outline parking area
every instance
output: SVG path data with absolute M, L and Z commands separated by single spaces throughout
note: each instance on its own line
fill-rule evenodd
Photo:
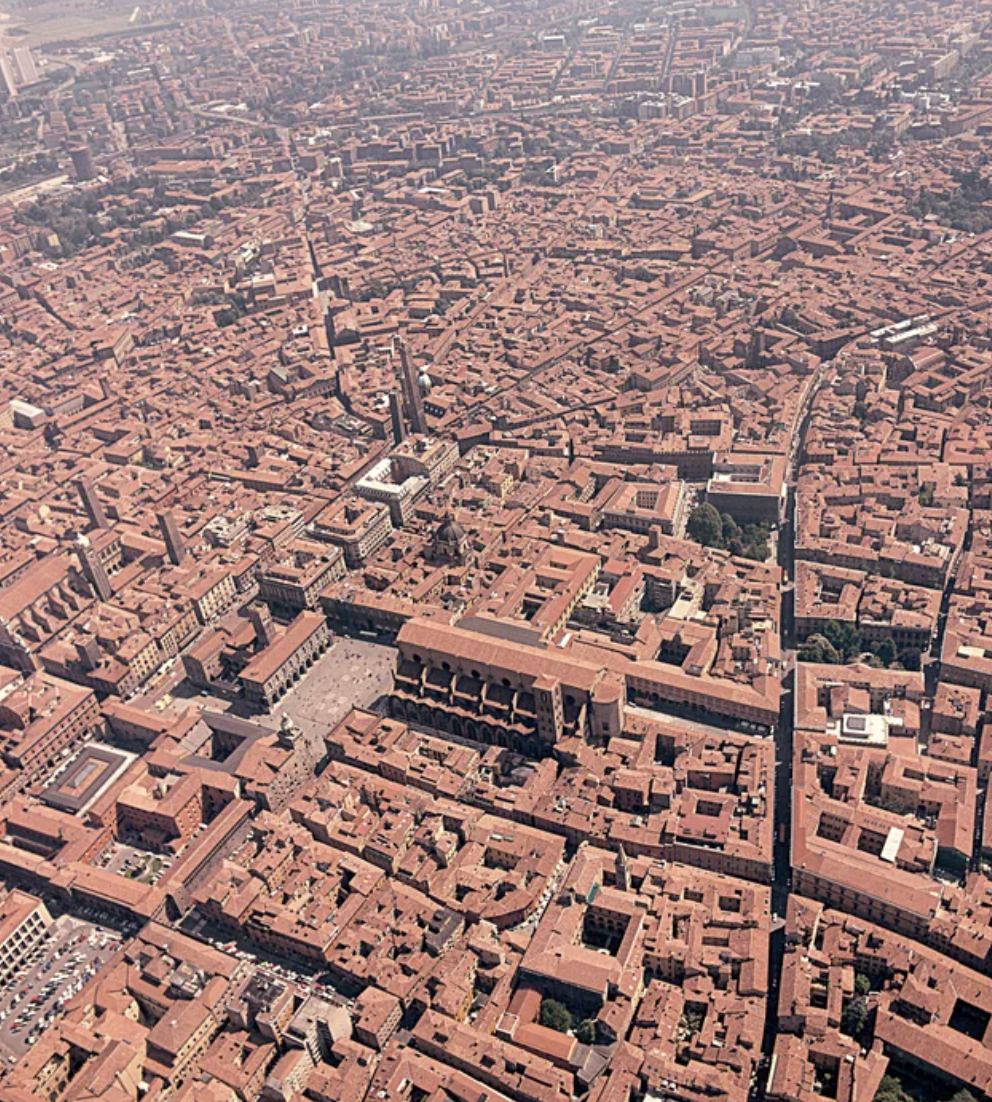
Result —
M 46 1026 L 62 1014 L 66 1002 L 84 986 L 119 948 L 123 936 L 116 931 L 76 917 L 64 915 L 56 919 L 46 936 L 15 976 L 0 992 L 0 1055 L 11 1064 L 22 1056 L 37 1039 Z
M 304 996 L 313 994 L 351 1010 L 354 1006 L 354 999 L 338 990 L 329 974 L 322 974 L 314 967 L 301 964 L 292 968 L 283 958 L 278 958 L 252 945 L 245 938 L 230 939 L 229 933 L 220 931 L 194 909 L 178 926 L 183 933 L 245 962 L 250 962 L 261 973 L 271 978 L 295 985 Z
M 99 862 L 100 866 L 113 873 L 138 881 L 143 884 L 155 884 L 161 876 L 172 865 L 172 860 L 164 856 L 115 841 Z

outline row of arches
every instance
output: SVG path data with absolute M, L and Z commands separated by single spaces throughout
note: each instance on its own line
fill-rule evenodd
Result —
M 541 750 L 542 744 L 536 733 L 525 735 L 500 724 L 488 722 L 483 718 L 453 714 L 446 709 L 422 702 L 408 701 L 394 695 L 389 698 L 389 716 L 398 720 L 434 729 L 438 732 L 474 742 L 507 748 L 531 757 L 544 756 Z
M 267 687 L 265 694 L 270 706 L 278 701 L 288 692 L 297 685 L 324 653 L 330 644 L 332 638 L 329 634 L 308 654 L 306 658 L 299 662 L 293 672 L 284 678 L 274 689 Z

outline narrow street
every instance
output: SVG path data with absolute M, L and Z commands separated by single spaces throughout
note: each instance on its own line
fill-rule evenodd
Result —
M 756 1097 L 764 1098 L 777 1028 L 778 1001 L 785 945 L 785 922 L 791 885 L 792 748 L 795 665 L 794 635 L 794 605 L 791 588 L 787 600 L 784 593 L 781 615 L 782 656 L 784 669 L 782 680 L 779 724 L 774 737 L 775 749 L 775 777 L 773 879 L 771 891 L 772 924 L 770 934 L 769 957 L 768 997 L 763 1044 L 764 1072 L 756 1085 Z M 779 563 L 785 569 L 788 564 L 791 587 L 791 567 L 794 556 L 794 492 L 790 485 L 788 492 L 786 516 L 780 528 Z
M 775 737 L 775 775 L 773 877 L 771 888 L 772 921 L 769 948 L 768 997 L 762 1047 L 762 1070 L 753 1091 L 755 1099 L 764 1098 L 771 1073 L 771 1061 L 777 1029 L 779 995 L 785 946 L 785 922 L 791 888 L 791 849 L 793 762 L 793 728 L 796 663 L 795 604 L 796 476 L 803 459 L 804 447 L 813 401 L 827 378 L 821 375 L 809 388 L 788 466 L 785 506 L 778 530 L 777 560 L 782 572 L 780 624 L 782 672 L 779 722 Z

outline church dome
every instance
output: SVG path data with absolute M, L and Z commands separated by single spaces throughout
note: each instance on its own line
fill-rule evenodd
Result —
M 464 540 L 466 536 L 465 530 L 453 517 L 449 515 L 442 524 L 437 533 L 436 537 L 437 541 L 449 544 L 457 544 Z

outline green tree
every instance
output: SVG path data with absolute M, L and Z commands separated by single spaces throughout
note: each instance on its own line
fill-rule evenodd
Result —
M 828 621 L 823 630 L 823 635 L 837 651 L 841 662 L 848 661 L 859 654 L 861 649 L 861 639 L 859 630 L 852 624 L 844 624 L 837 621 Z
M 553 999 L 544 999 L 541 1004 L 540 1013 L 540 1023 L 546 1027 L 565 1034 L 572 1028 L 572 1018 L 570 1012 L 563 1004 Z
M 866 1000 L 859 996 L 852 999 L 844 1008 L 841 1015 L 841 1031 L 855 1038 L 860 1037 L 868 1019 L 868 1006 Z
M 770 554 L 770 548 L 768 543 L 764 542 L 750 543 L 742 552 L 743 557 L 760 562 L 766 561 Z
M 861 652 L 862 646 L 862 641 L 860 631 L 853 625 L 845 625 L 843 637 L 844 645 L 844 652 L 845 660 L 849 660 L 855 657 Z
M 584 1019 L 579 1025 L 575 1032 L 575 1036 L 580 1043 L 587 1045 L 595 1044 L 596 1036 L 595 1022 L 591 1019 Z
M 871 985 L 869 977 L 861 972 L 855 975 L 855 983 L 854 985 L 856 994 L 860 996 L 866 996 L 870 993 Z
M 914 1102 L 913 1098 L 905 1091 L 900 1080 L 891 1075 L 886 1075 L 882 1080 L 876 1093 L 874 1102 Z
M 722 536 L 724 543 L 729 546 L 732 542 L 740 539 L 741 535 L 741 530 L 731 515 L 726 514 L 721 514 Z
M 808 637 L 802 645 L 799 651 L 799 661 L 823 664 L 840 664 L 843 660 L 835 648 L 825 636 L 820 634 L 815 634 Z
M 837 620 L 830 620 L 824 626 L 823 635 L 836 649 L 841 650 L 843 646 L 843 626 Z
M 908 649 L 899 653 L 898 660 L 905 670 L 914 672 L 918 672 L 921 668 L 921 655 L 919 651 L 912 649 Z
M 710 503 L 695 507 L 690 516 L 687 527 L 687 531 L 690 537 L 705 546 L 712 547 L 723 547 L 723 527 L 720 514 Z
M 977 1102 L 977 1101 L 972 1093 L 966 1089 L 963 1088 L 958 1091 L 950 1098 L 949 1102 Z
M 891 638 L 886 638 L 881 641 L 875 649 L 875 653 L 882 662 L 888 667 L 896 660 L 897 654 L 896 646 Z

